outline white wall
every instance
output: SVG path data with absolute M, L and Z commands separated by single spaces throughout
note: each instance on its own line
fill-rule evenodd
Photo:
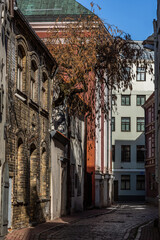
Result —
M 81 186 L 81 193 L 79 196 L 77 191 L 78 190 L 78 186 L 74 188 L 74 196 L 71 197 L 71 212 L 82 211 L 83 211 L 83 207 L 84 191 L 84 160 L 85 162 L 84 155 L 84 150 L 85 132 L 85 128 L 84 121 L 81 119 L 77 117 L 71 120 L 74 121 L 74 127 L 75 125 L 74 131 L 74 135 L 71 136 L 70 141 L 70 164 L 73 164 L 75 167 L 75 174 L 78 174 L 78 166 L 81 166 L 81 174 L 80 178 Z M 74 179 L 75 181 L 77 180 L 75 179 Z M 73 123 L 72 121 L 71 124 Z M 76 181 L 75 184 L 76 186 Z M 79 127 L 78 126 L 79 123 Z
M 51 192 L 51 220 L 55 218 L 59 217 L 66 214 L 67 194 L 67 165 L 64 164 L 62 167 L 62 162 L 60 161 L 60 157 L 63 158 L 64 156 L 65 147 L 59 142 L 58 141 L 54 139 L 55 140 L 51 140 Z
M 112 163 L 115 179 L 119 181 L 119 195 L 144 195 L 146 191 L 138 191 L 134 188 L 136 188 L 136 175 L 143 175 L 145 171 L 144 168 L 144 163 L 137 163 L 136 158 L 136 145 L 145 145 L 145 137 L 143 132 L 137 132 L 137 117 L 144 117 L 144 109 L 140 106 L 136 106 L 136 100 L 137 95 L 146 95 L 146 101 L 154 90 L 154 81 L 150 78 L 153 78 L 153 74 L 152 76 L 146 73 L 146 81 L 140 82 L 136 80 L 136 78 L 132 80 L 132 85 L 133 89 L 132 91 L 128 89 L 124 93 L 122 90 L 113 92 L 117 97 L 116 106 L 113 106 L 112 116 L 115 117 L 115 130 L 112 134 L 112 145 L 115 145 L 115 162 Z M 131 145 L 131 162 L 121 162 L 121 145 Z M 131 190 L 126 190 L 128 191 L 121 190 L 121 178 L 120 178 L 123 173 L 131 175 Z M 121 132 L 121 117 L 130 117 L 131 121 L 131 132 Z M 121 95 L 128 95 L 131 95 L 130 100 L 131 98 L 130 106 L 121 106 Z M 133 70 L 136 76 L 136 67 L 134 64 Z M 131 172 L 134 170 L 134 173 Z

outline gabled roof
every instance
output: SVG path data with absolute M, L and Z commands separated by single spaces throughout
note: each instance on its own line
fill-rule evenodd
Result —
M 23 14 L 27 17 L 29 21 L 41 21 L 39 22 L 46 21 L 44 22 L 50 21 L 54 21 L 58 18 L 60 19 L 64 19 L 69 16 L 70 16 L 74 18 L 77 16 L 82 15 L 92 15 L 93 13 L 89 10 L 76 1 L 74 0 L 17 0 L 18 7 L 19 7 Z

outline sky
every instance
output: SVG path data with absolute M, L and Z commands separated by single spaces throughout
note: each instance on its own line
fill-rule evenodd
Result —
M 109 24 L 117 26 L 120 30 L 122 30 L 126 33 L 130 34 L 132 39 L 135 40 L 144 40 L 153 33 L 153 19 L 157 19 L 156 15 L 157 7 L 157 0 L 94 0 L 95 1 L 93 2 L 97 3 L 101 8 L 100 12 L 95 6 L 95 13 L 105 22 L 109 23 Z M 93 0 L 78 0 L 76 1 L 80 3 L 84 6 L 91 10 L 90 2 L 93 1 Z

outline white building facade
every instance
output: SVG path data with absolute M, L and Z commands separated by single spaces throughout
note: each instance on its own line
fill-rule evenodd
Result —
M 145 67 L 143 63 L 142 64 L 134 65 L 133 68 L 133 72 L 135 73 L 135 77 L 132 81 L 132 90 L 121 91 L 113 92 L 113 100 L 116 95 L 117 100 L 112 102 L 113 106 L 112 115 L 112 148 L 113 152 L 112 157 L 112 164 L 114 176 L 114 201 L 135 200 L 145 200 L 145 170 L 144 166 L 145 154 L 145 137 L 144 133 L 145 127 L 145 123 L 144 110 L 142 106 L 154 90 L 154 86 L 153 75 L 149 74 Z M 152 53 L 147 53 L 144 57 L 148 56 Z
M 98 207 L 104 207 L 109 206 L 112 204 L 113 200 L 113 176 L 111 158 L 112 147 L 111 138 L 111 111 L 109 107 L 108 111 L 108 115 L 104 116 L 106 115 L 102 112 L 103 103 L 108 105 L 110 108 L 111 104 L 111 91 L 106 88 L 105 88 L 103 93 L 100 98 L 97 93 L 96 104 L 96 117 L 95 122 L 96 120 L 95 137 L 95 206 Z

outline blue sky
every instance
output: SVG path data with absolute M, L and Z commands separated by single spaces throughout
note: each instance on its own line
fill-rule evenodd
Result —
M 106 22 L 117 26 L 117 27 L 125 32 L 130 34 L 132 39 L 135 40 L 143 40 L 153 33 L 153 19 L 156 19 L 157 0 L 97 0 L 93 1 L 96 2 L 102 8 L 99 12 L 99 10 L 95 8 L 95 11 L 98 16 Z M 90 3 L 93 0 L 76 0 L 81 4 L 91 10 Z

